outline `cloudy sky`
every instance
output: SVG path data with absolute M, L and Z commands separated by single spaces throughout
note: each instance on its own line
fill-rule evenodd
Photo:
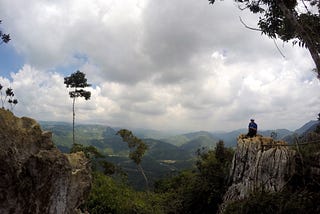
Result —
M 310 120 L 314 120 L 319 112 L 320 98 L 319 94 L 320 82 L 312 71 L 314 65 L 307 50 L 280 41 L 276 41 L 285 58 L 281 56 L 273 41 L 255 31 L 246 29 L 239 21 L 239 16 L 251 27 L 256 27 L 257 17 L 239 10 L 233 1 L 219 1 L 213 6 L 208 4 L 208 0 L 124 0 L 120 1 L 112 0 L 0 0 L 1 30 L 10 34 L 12 40 L 7 44 L 0 45 L 0 83 L 6 87 L 12 87 L 19 102 L 14 111 L 15 115 L 32 117 L 39 120 L 72 122 L 72 103 L 62 79 L 77 70 L 84 72 L 92 85 L 90 89 L 92 96 L 89 102 L 79 98 L 76 102 L 76 123 L 92 123 L 131 128 L 146 128 L 162 130 L 172 129 L 193 131 L 202 130 L 214 131 L 219 130 L 227 131 L 247 127 L 250 118 L 255 118 L 260 129 L 286 128 L 294 130 Z

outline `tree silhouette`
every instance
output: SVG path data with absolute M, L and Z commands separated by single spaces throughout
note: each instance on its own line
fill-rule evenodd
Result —
M 123 141 L 128 143 L 128 147 L 130 148 L 129 158 L 133 160 L 137 165 L 145 180 L 146 184 L 147 191 L 149 191 L 149 187 L 148 180 L 141 165 L 142 158 L 144 154 L 148 148 L 146 144 L 140 139 L 133 135 L 134 134 L 130 131 L 125 129 L 122 129 L 117 132 L 117 135 L 119 135 L 122 137 Z
M 6 93 L 6 95 L 4 100 L 6 101 L 6 100 L 9 96 L 9 100 L 11 96 L 12 98 L 14 95 L 12 88 L 7 88 Z
M 7 43 L 11 40 L 10 37 L 10 35 L 8 34 L 4 34 L 0 29 L 0 37 L 1 39 L 0 44 Z M 2 21 L 3 20 L 0 20 L 0 25 Z
M 64 78 L 64 83 L 68 89 L 69 87 L 73 89 L 72 91 L 69 91 L 70 98 L 73 100 L 72 108 L 73 112 L 73 144 L 75 144 L 75 102 L 76 98 L 80 97 L 84 97 L 86 99 L 84 100 L 89 100 L 91 96 L 91 92 L 90 91 L 86 91 L 82 88 L 85 88 L 91 86 L 91 85 L 87 83 L 87 80 L 85 76 L 85 73 L 81 72 L 78 70 L 77 72 L 73 73 L 69 76 Z
M 5 104 L 7 99 L 8 99 L 8 103 L 10 104 L 10 110 L 12 111 L 17 103 L 18 103 L 18 100 L 14 98 L 14 96 L 13 89 L 11 88 L 7 88 L 5 92 L 5 96 L 4 97 L 2 91 L 3 87 L 0 83 L 0 94 L 2 106 L 2 108 L 5 108 Z

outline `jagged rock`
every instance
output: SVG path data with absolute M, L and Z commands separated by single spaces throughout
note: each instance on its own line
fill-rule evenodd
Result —
M 61 153 L 53 144 L 51 133 L 42 131 L 39 124 L 35 120 L 25 117 L 17 118 L 9 111 L 0 108 L 0 208 L 0 213 L 13 213 L 38 214 L 49 213 L 70 214 L 75 213 L 80 204 L 84 202 L 89 193 L 91 185 L 91 171 L 90 164 L 83 153 L 78 153 L 67 155 Z
M 284 187 L 295 172 L 295 151 L 290 149 L 284 141 L 275 141 L 271 138 L 267 137 L 257 136 L 252 138 L 248 138 L 244 135 L 240 135 L 237 140 L 238 142 L 236 150 L 234 155 L 230 172 L 230 186 L 224 196 L 223 204 L 221 206 L 220 213 L 226 205 L 228 203 L 246 198 L 254 191 L 259 190 L 274 192 L 279 191 Z

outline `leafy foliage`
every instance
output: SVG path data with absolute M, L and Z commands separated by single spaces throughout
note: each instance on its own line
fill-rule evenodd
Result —
M 158 181 L 155 185 L 155 191 L 166 195 L 167 213 L 197 213 L 201 214 L 210 213 L 215 213 L 218 209 L 219 204 L 222 202 L 222 198 L 227 186 L 227 179 L 229 171 L 229 168 L 233 154 L 232 150 L 225 148 L 223 141 L 219 141 L 215 150 L 205 150 L 207 149 L 198 150 L 198 159 L 196 163 L 196 169 L 183 172 L 176 176 Z
M 91 86 L 91 85 L 87 83 L 87 78 L 85 77 L 85 73 L 79 71 L 79 70 L 74 73 L 71 74 L 71 76 L 67 77 L 64 78 L 64 84 L 66 84 L 66 87 L 69 88 L 83 88 Z
M 95 147 L 90 145 L 91 146 L 85 146 L 81 144 L 74 144 L 71 149 L 70 153 L 73 153 L 81 151 L 84 152 L 85 156 L 89 159 L 96 158 L 100 158 L 104 157 Z
M 320 213 L 320 207 L 318 203 L 320 199 L 320 192 L 298 191 L 293 193 L 289 191 L 283 191 L 275 193 L 261 192 L 253 193 L 250 197 L 241 201 L 237 201 L 230 204 L 226 207 L 224 214 L 257 214 L 255 213 L 264 214 L 274 213 L 281 214 L 285 214 L 316 213 Z
M 161 195 L 135 191 L 122 182 L 116 181 L 110 177 L 104 175 L 100 173 L 94 173 L 94 180 L 92 190 L 90 194 L 89 198 L 85 204 L 82 208 L 92 214 L 103 214 L 107 213 L 120 214 L 157 214 L 166 213 L 163 211 L 164 205 L 164 201 Z
M 74 88 L 74 90 L 69 92 L 70 97 L 74 99 L 78 97 L 83 97 L 86 99 L 84 100 L 89 100 L 91 96 L 91 93 L 92 92 L 83 90 L 82 88 L 85 88 L 91 86 L 91 85 L 87 83 L 87 80 L 84 73 L 78 70 L 78 71 L 72 74 L 70 75 L 72 76 L 66 77 L 64 79 L 64 84 L 65 84 L 67 88 Z M 80 88 L 82 89 L 77 89 Z
M 141 165 L 142 158 L 144 154 L 148 148 L 146 144 L 140 139 L 133 135 L 134 134 L 130 131 L 125 129 L 122 129 L 117 132 L 117 135 L 120 135 L 124 141 L 128 143 L 128 146 L 131 150 L 129 154 L 129 158 L 133 160 L 136 163 L 144 178 L 146 183 L 146 186 L 147 190 L 149 189 L 148 180 Z
M 117 169 L 115 165 L 109 162 L 102 159 L 102 158 L 106 157 L 100 153 L 97 148 L 91 145 L 89 146 L 85 146 L 81 144 L 73 144 L 72 149 L 71 147 L 70 153 L 75 153 L 80 151 L 84 153 L 87 158 L 91 161 L 92 170 L 95 171 L 99 171 L 100 168 L 102 168 L 103 173 L 106 175 L 111 175 L 117 172 Z
M 130 131 L 125 129 L 122 129 L 118 131 L 117 134 L 121 136 L 123 140 L 124 141 L 128 143 L 128 146 L 131 150 L 129 156 L 136 164 L 140 164 L 142 159 L 142 157 L 148 148 L 146 144 L 140 139 L 133 135 L 134 134 Z M 137 150 L 133 150 L 134 148 Z

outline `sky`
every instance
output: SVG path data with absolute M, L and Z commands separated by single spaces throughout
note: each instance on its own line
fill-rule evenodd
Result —
M 0 0 L 1 30 L 11 35 L 11 42 L 0 45 L 0 85 L 12 88 L 19 103 L 12 111 L 19 117 L 25 116 L 44 121 L 59 121 L 72 122 L 72 101 L 64 84 L 64 78 L 79 70 L 85 73 L 88 81 L 93 86 L 87 89 L 91 92 L 91 99 L 87 101 L 78 97 L 76 101 L 76 123 L 102 124 L 115 127 L 132 128 L 143 128 L 159 130 L 214 131 L 229 131 L 241 128 L 246 128 L 251 117 L 255 119 L 260 130 L 284 128 L 294 130 L 311 120 L 315 120 L 319 112 L 320 98 L 319 90 L 320 82 L 312 70 L 315 66 L 307 50 L 279 40 L 271 40 L 257 31 L 249 30 L 239 21 L 239 16 L 248 26 L 255 27 L 259 17 L 238 9 L 237 4 L 232 1 L 219 1 L 210 6 L 207 0 L 124 0 L 120 1 L 112 0 Z

